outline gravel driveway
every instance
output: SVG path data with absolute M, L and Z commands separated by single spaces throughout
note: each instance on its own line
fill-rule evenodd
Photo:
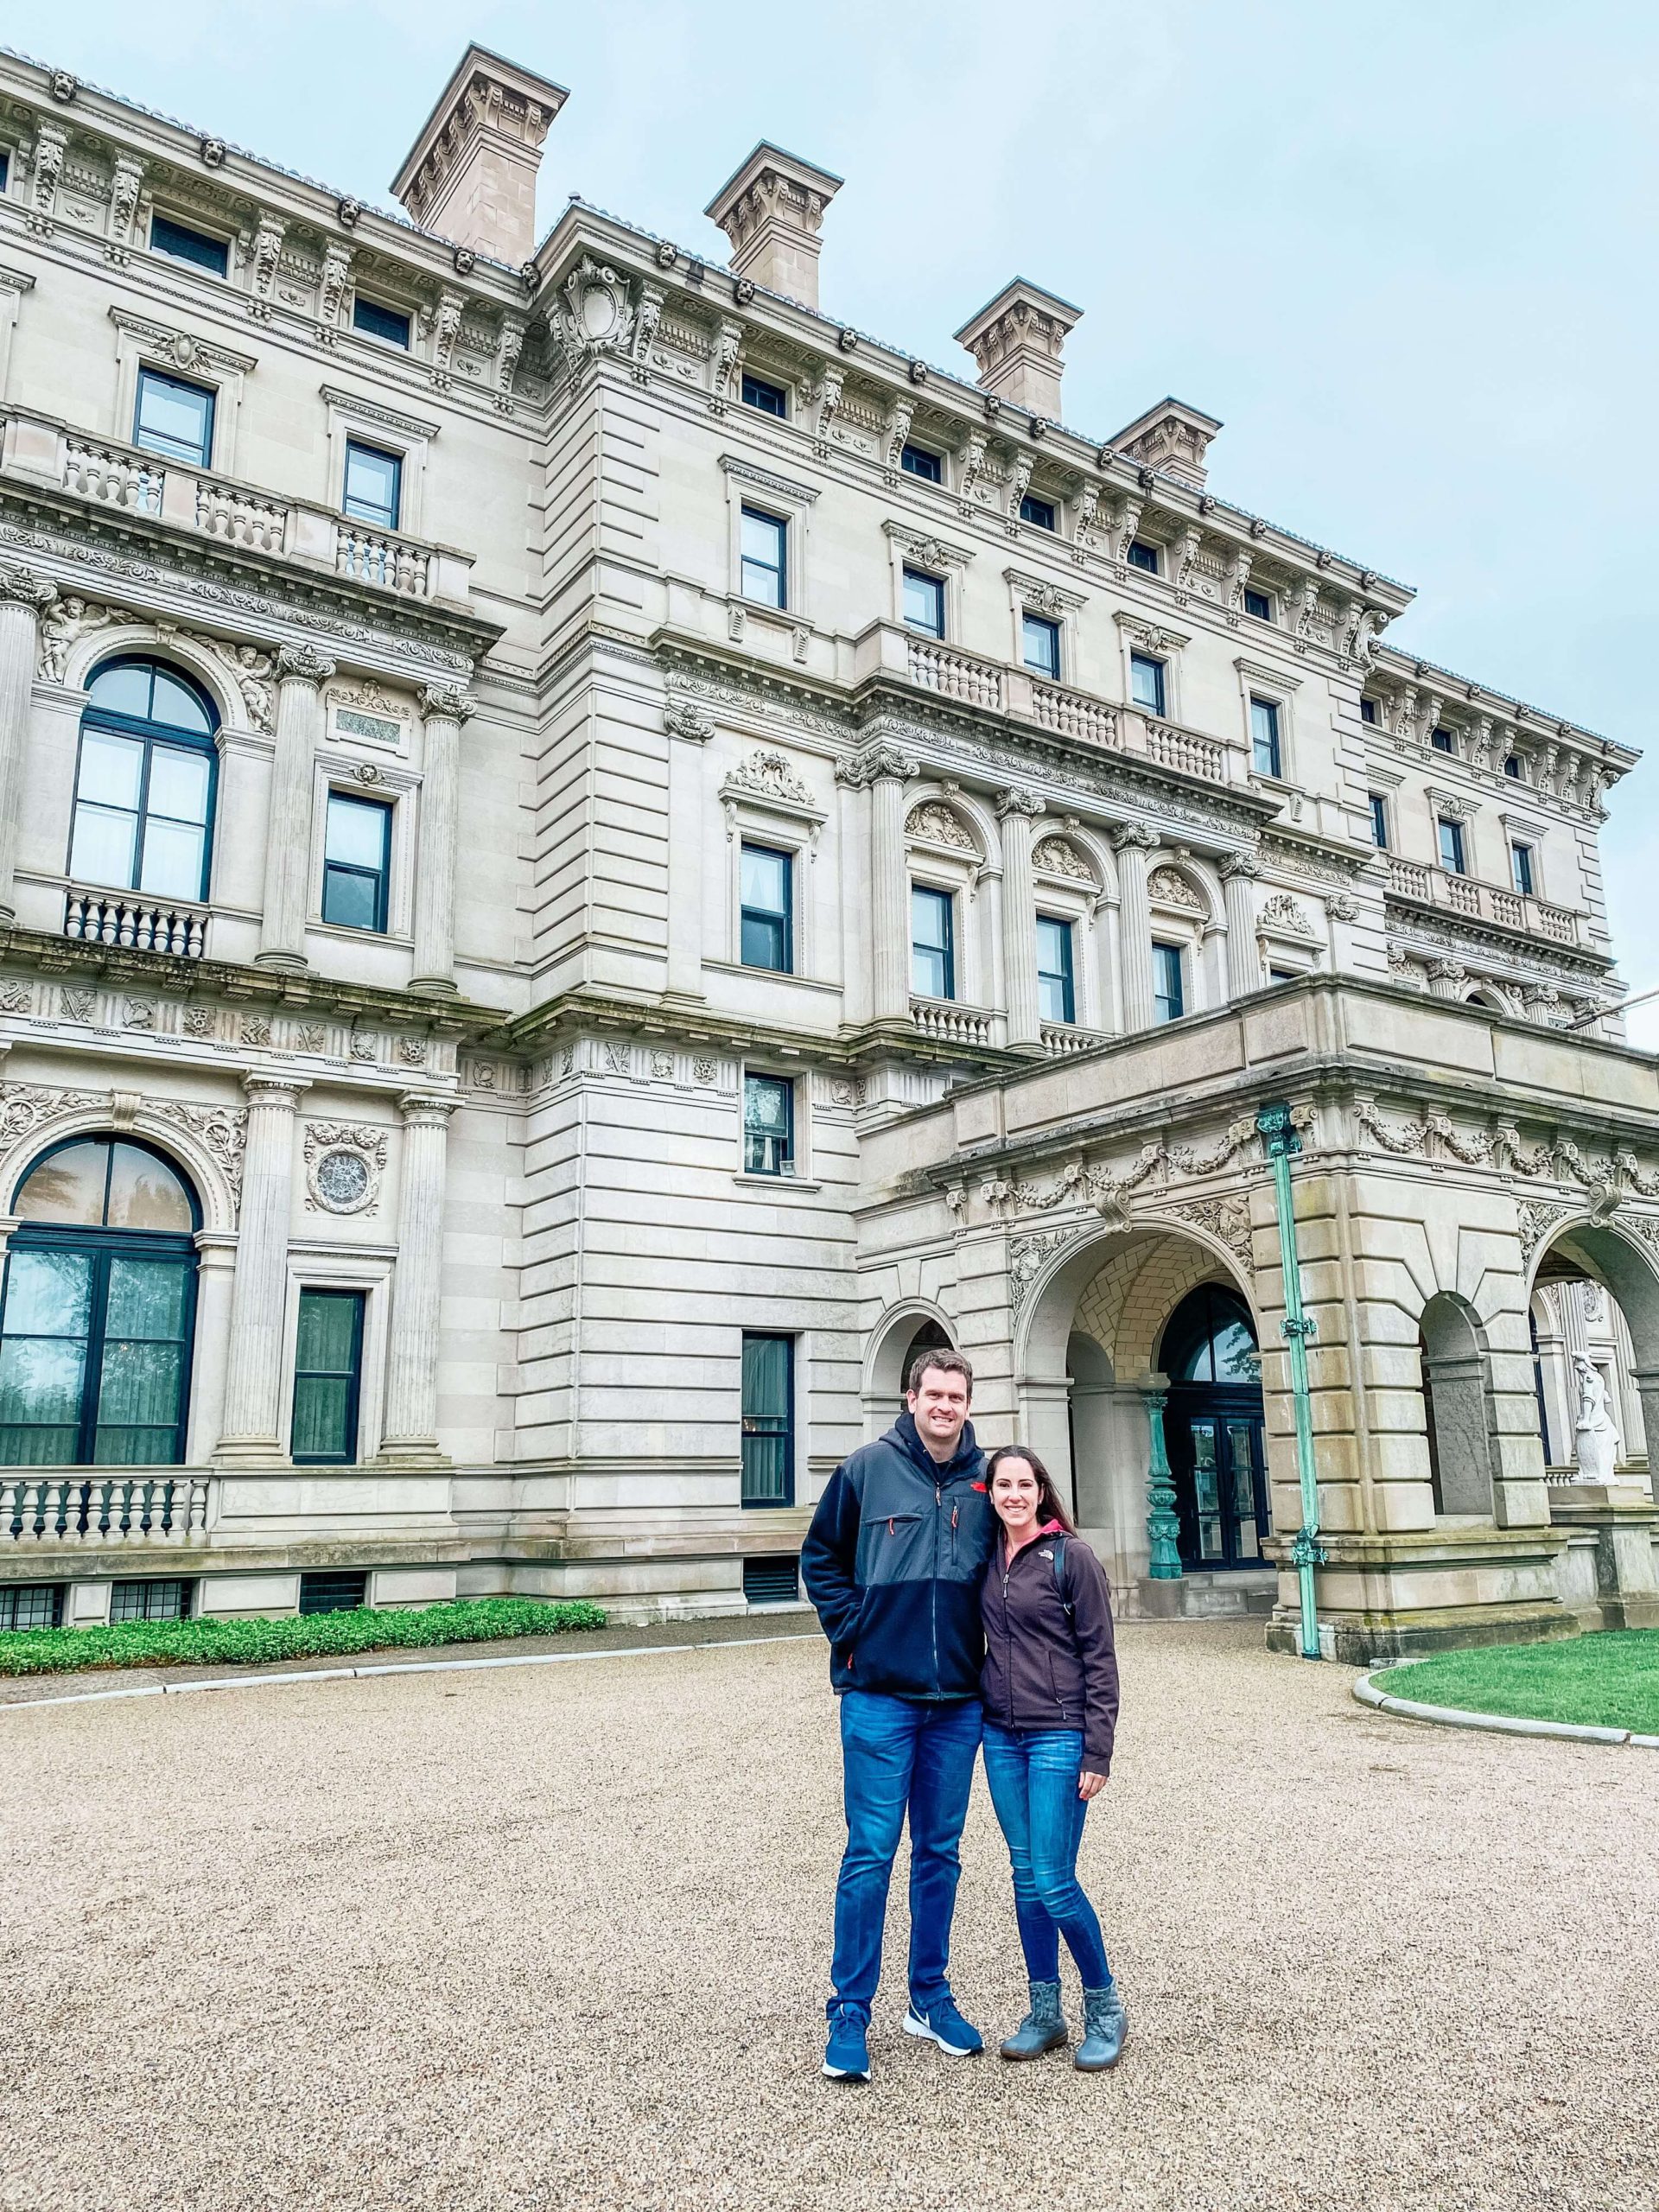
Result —
M 1121 1635 L 1126 1713 L 1116 1775 L 1091 1818 L 1083 1859 L 1132 2017 L 1130 2046 L 1115 2075 L 1078 2077 L 1061 2056 L 1025 2067 L 954 2061 L 899 2034 L 903 1970 L 879 1995 L 869 2088 L 843 2088 L 818 2075 L 831 1887 L 841 1840 L 835 1718 L 821 1645 L 808 1642 L 0 1713 L 0 1820 L 7 1887 L 0 1932 L 0 2204 L 74 2212 L 412 2208 L 949 2212 L 1033 2207 L 1595 2208 L 1652 2203 L 1659 2191 L 1659 1755 L 1439 1732 L 1384 1719 L 1351 1703 L 1350 1670 L 1267 1656 L 1255 1624 L 1133 1626 Z M 981 1788 L 969 1820 L 954 1968 L 957 1993 L 988 2036 L 1007 2031 L 1025 2001 L 1002 1849 Z

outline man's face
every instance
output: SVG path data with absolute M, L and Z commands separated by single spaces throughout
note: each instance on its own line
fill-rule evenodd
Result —
M 969 1415 L 969 1386 L 967 1378 L 959 1373 L 929 1368 L 923 1371 L 918 1388 L 907 1393 L 907 1404 L 925 1444 L 939 1447 L 955 1445 Z

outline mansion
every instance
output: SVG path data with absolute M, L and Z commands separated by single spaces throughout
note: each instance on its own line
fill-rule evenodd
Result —
M 972 1356 L 982 1440 L 1029 1440 L 1060 1474 L 1126 1611 L 1258 1612 L 1274 1644 L 1295 1647 L 1298 1470 L 1274 1192 L 1255 1116 L 1287 1103 L 1319 1507 L 1321 1644 L 1344 1659 L 1659 1620 L 1647 1433 L 1659 1417 L 1659 1063 L 1623 1043 L 1597 836 L 1632 750 L 1394 643 L 1410 590 L 1211 489 L 1215 419 L 1167 397 L 1103 441 L 1065 426 L 1063 359 L 1081 309 L 1020 278 L 964 321 L 951 371 L 842 323 L 818 302 L 838 177 L 763 142 L 709 200 L 724 263 L 570 200 L 538 241 L 535 187 L 563 89 L 473 46 L 415 139 L 385 213 L 41 65 L 0 57 L 0 1628 L 496 1595 L 589 1596 L 636 1619 L 791 1601 L 810 1509 L 841 1457 L 891 1421 L 911 1351 L 949 1341 Z M 1168 1451 L 1182 1573 L 1148 1580 L 1148 1475 Z

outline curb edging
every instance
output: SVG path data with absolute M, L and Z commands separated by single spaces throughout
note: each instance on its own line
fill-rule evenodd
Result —
M 1389 1715 L 1456 1729 L 1659 1750 L 1659 1736 L 1584 1724 L 1570 1724 L 1433 1706 L 1392 1695 L 1376 1688 L 1374 1675 L 1370 1672 L 1353 1682 L 1351 1694 L 1357 1700 Z

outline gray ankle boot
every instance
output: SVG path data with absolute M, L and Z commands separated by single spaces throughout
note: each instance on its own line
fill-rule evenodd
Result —
M 1061 2008 L 1059 1983 L 1058 1980 L 1049 1982 L 1030 1981 L 1031 2009 L 1016 2032 L 1001 2044 L 1001 2054 L 1006 2060 L 1033 2059 L 1069 2042 L 1069 2033 Z
M 1103 2070 L 1116 2064 L 1127 2035 L 1127 2013 L 1114 1981 L 1109 1980 L 1103 1988 L 1084 1990 L 1084 2037 L 1074 2054 L 1074 2066 L 1080 2070 Z

